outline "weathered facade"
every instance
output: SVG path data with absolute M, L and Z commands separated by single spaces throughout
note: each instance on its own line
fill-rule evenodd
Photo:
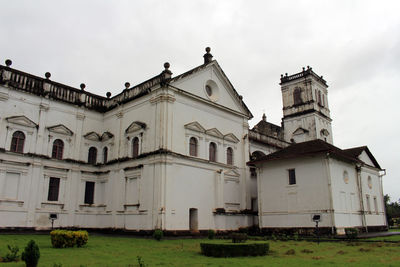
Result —
M 148 230 L 193 231 L 210 229 L 233 230 L 258 224 L 265 221 L 263 217 L 258 218 L 258 207 L 264 199 L 260 195 L 260 180 L 253 169 L 245 164 L 249 161 L 280 150 L 296 142 L 319 139 L 332 143 L 332 137 L 325 81 L 310 69 L 304 70 L 298 78 L 281 77 L 284 106 L 283 127 L 268 123 L 264 117 L 253 129 L 249 129 L 248 121 L 253 116 L 208 50 L 203 64 L 183 74 L 173 77 L 168 62 L 160 74 L 132 88 L 128 82 L 119 95 L 103 97 L 87 92 L 84 85 L 77 89 L 52 81 L 49 72 L 42 78 L 13 69 L 9 60 L 0 70 L 0 228 L 27 228 L 46 229 L 51 227 L 50 214 L 57 214 L 54 227 L 107 228 L 133 230 Z M 298 96 L 293 104 L 291 94 Z M 300 78 L 306 87 L 300 86 Z

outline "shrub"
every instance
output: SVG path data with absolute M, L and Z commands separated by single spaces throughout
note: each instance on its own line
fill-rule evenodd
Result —
M 242 243 L 246 242 L 247 238 L 247 234 L 243 233 L 233 233 L 231 234 L 232 242 L 235 243 Z
M 77 231 L 59 230 L 55 230 L 50 233 L 51 237 L 52 246 L 56 248 L 60 248 L 73 247 L 76 245 L 77 247 L 81 247 L 87 243 L 88 241 L 89 236 L 87 231 Z
M 358 229 L 356 228 L 346 228 L 345 231 L 346 237 L 349 239 L 356 239 L 358 235 Z
M 137 256 L 138 266 L 141 267 L 146 267 L 147 266 L 141 256 Z
M 215 231 L 211 229 L 209 230 L 208 231 L 208 239 L 214 239 L 215 235 Z
M 163 237 L 163 231 L 159 229 L 156 229 L 153 234 L 153 238 L 157 240 L 158 241 L 160 241 Z
M 2 258 L 2 261 L 5 262 L 9 262 L 18 261 L 19 259 L 18 253 L 19 251 L 19 247 L 17 246 L 7 245 L 9 251 L 6 255 L 6 256 Z
M 259 256 L 266 255 L 269 249 L 269 244 L 265 242 L 259 243 L 245 243 L 247 244 L 239 243 L 240 244 L 234 243 L 200 243 L 201 249 L 201 253 L 206 256 L 219 257 L 229 257 L 252 256 Z
M 38 263 L 40 257 L 40 253 L 39 248 L 33 239 L 32 241 L 29 241 L 22 254 L 22 260 L 24 260 L 27 267 L 36 267 Z
M 83 245 L 87 244 L 89 236 L 88 232 L 86 231 L 74 231 L 74 236 L 76 243 L 77 247 L 82 247 Z

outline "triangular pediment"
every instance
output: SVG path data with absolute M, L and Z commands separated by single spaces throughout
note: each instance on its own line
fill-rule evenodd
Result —
M 48 127 L 47 128 L 49 131 L 50 132 L 66 135 L 71 136 L 73 135 L 73 133 L 70 129 L 65 126 L 61 124 L 57 124 L 59 125 L 56 125 Z
M 224 140 L 230 141 L 231 142 L 238 143 L 240 141 L 233 133 L 229 133 L 229 134 L 224 135 Z
M 293 133 L 293 135 L 299 135 L 304 134 L 309 132 L 308 130 L 301 127 L 297 128 Z
M 108 132 L 104 132 L 101 137 L 101 140 L 104 141 L 108 140 L 114 137 L 115 136 L 111 133 L 107 131 Z
M 224 176 L 238 177 L 240 176 L 239 172 L 233 169 L 230 169 L 224 172 Z
M 101 136 L 95 132 L 91 132 L 87 133 L 85 136 L 84 134 L 84 138 L 85 138 L 89 140 L 95 141 L 99 141 L 101 140 Z
M 183 126 L 187 129 L 188 129 L 199 132 L 204 133 L 206 131 L 204 127 L 200 125 L 201 124 L 196 121 L 189 123 Z
M 217 106 L 230 112 L 242 115 L 251 119 L 253 116 L 241 97 L 236 90 L 215 59 L 212 62 L 205 64 L 199 66 L 182 74 L 172 78 L 170 84 L 180 88 L 182 88 L 192 96 L 200 97 L 209 103 L 215 104 Z M 207 86 L 210 86 L 211 91 L 207 91 Z M 206 93 L 211 92 L 213 93 Z
M 138 121 L 134 121 L 134 123 L 133 121 L 125 131 L 126 133 L 130 133 L 135 132 L 139 130 L 146 129 L 146 124 L 142 122 Z
M 11 123 L 24 126 L 33 128 L 36 127 L 37 129 L 38 125 L 31 120 L 25 116 L 21 115 L 23 116 L 12 116 L 5 119 L 10 123 Z
M 223 138 L 224 136 L 218 129 L 214 128 L 206 130 L 206 134 L 219 138 Z

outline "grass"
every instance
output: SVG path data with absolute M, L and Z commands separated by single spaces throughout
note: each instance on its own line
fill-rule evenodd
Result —
M 41 257 L 38 266 L 48 266 L 52 267 L 55 263 L 60 264 L 64 267 L 69 266 L 138 266 L 137 256 L 140 256 L 147 266 L 269 266 L 392 266 L 399 266 L 400 258 L 400 244 L 378 243 L 323 242 L 319 244 L 303 241 L 270 241 L 270 255 L 259 257 L 220 258 L 206 257 L 200 254 L 200 242 L 210 241 L 206 239 L 183 239 L 158 241 L 143 238 L 91 235 L 88 244 L 82 248 L 75 248 L 55 249 L 51 247 L 49 235 L 0 235 L 0 255 L 4 256 L 7 251 L 7 244 L 18 245 L 21 252 L 31 238 L 40 246 Z M 25 266 L 23 262 L 16 263 L 0 263 L 0 267 Z M 400 237 L 396 237 L 398 241 Z M 222 242 L 218 240 L 214 242 Z

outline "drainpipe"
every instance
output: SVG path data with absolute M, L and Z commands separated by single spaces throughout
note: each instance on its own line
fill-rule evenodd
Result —
M 326 155 L 325 162 L 326 172 L 328 180 L 328 189 L 330 205 L 331 209 L 330 208 L 331 214 L 331 224 L 332 222 L 331 230 L 332 234 L 335 234 L 335 221 L 333 203 L 333 197 L 332 186 L 331 181 L 332 183 L 331 176 L 329 166 L 329 159 L 330 153 L 327 153 Z
M 381 200 L 384 213 L 384 216 L 385 224 L 387 228 L 389 227 L 386 214 L 386 208 L 384 200 L 383 189 L 383 179 L 382 179 L 386 174 L 386 169 L 382 169 L 383 173 L 378 176 L 379 177 L 380 185 L 380 195 L 382 196 Z
M 356 165 L 357 179 L 357 183 L 359 190 L 360 207 L 361 211 L 362 227 L 365 228 L 365 231 L 368 232 L 366 221 L 365 211 L 364 207 L 363 194 L 361 178 L 361 165 L 359 164 Z

